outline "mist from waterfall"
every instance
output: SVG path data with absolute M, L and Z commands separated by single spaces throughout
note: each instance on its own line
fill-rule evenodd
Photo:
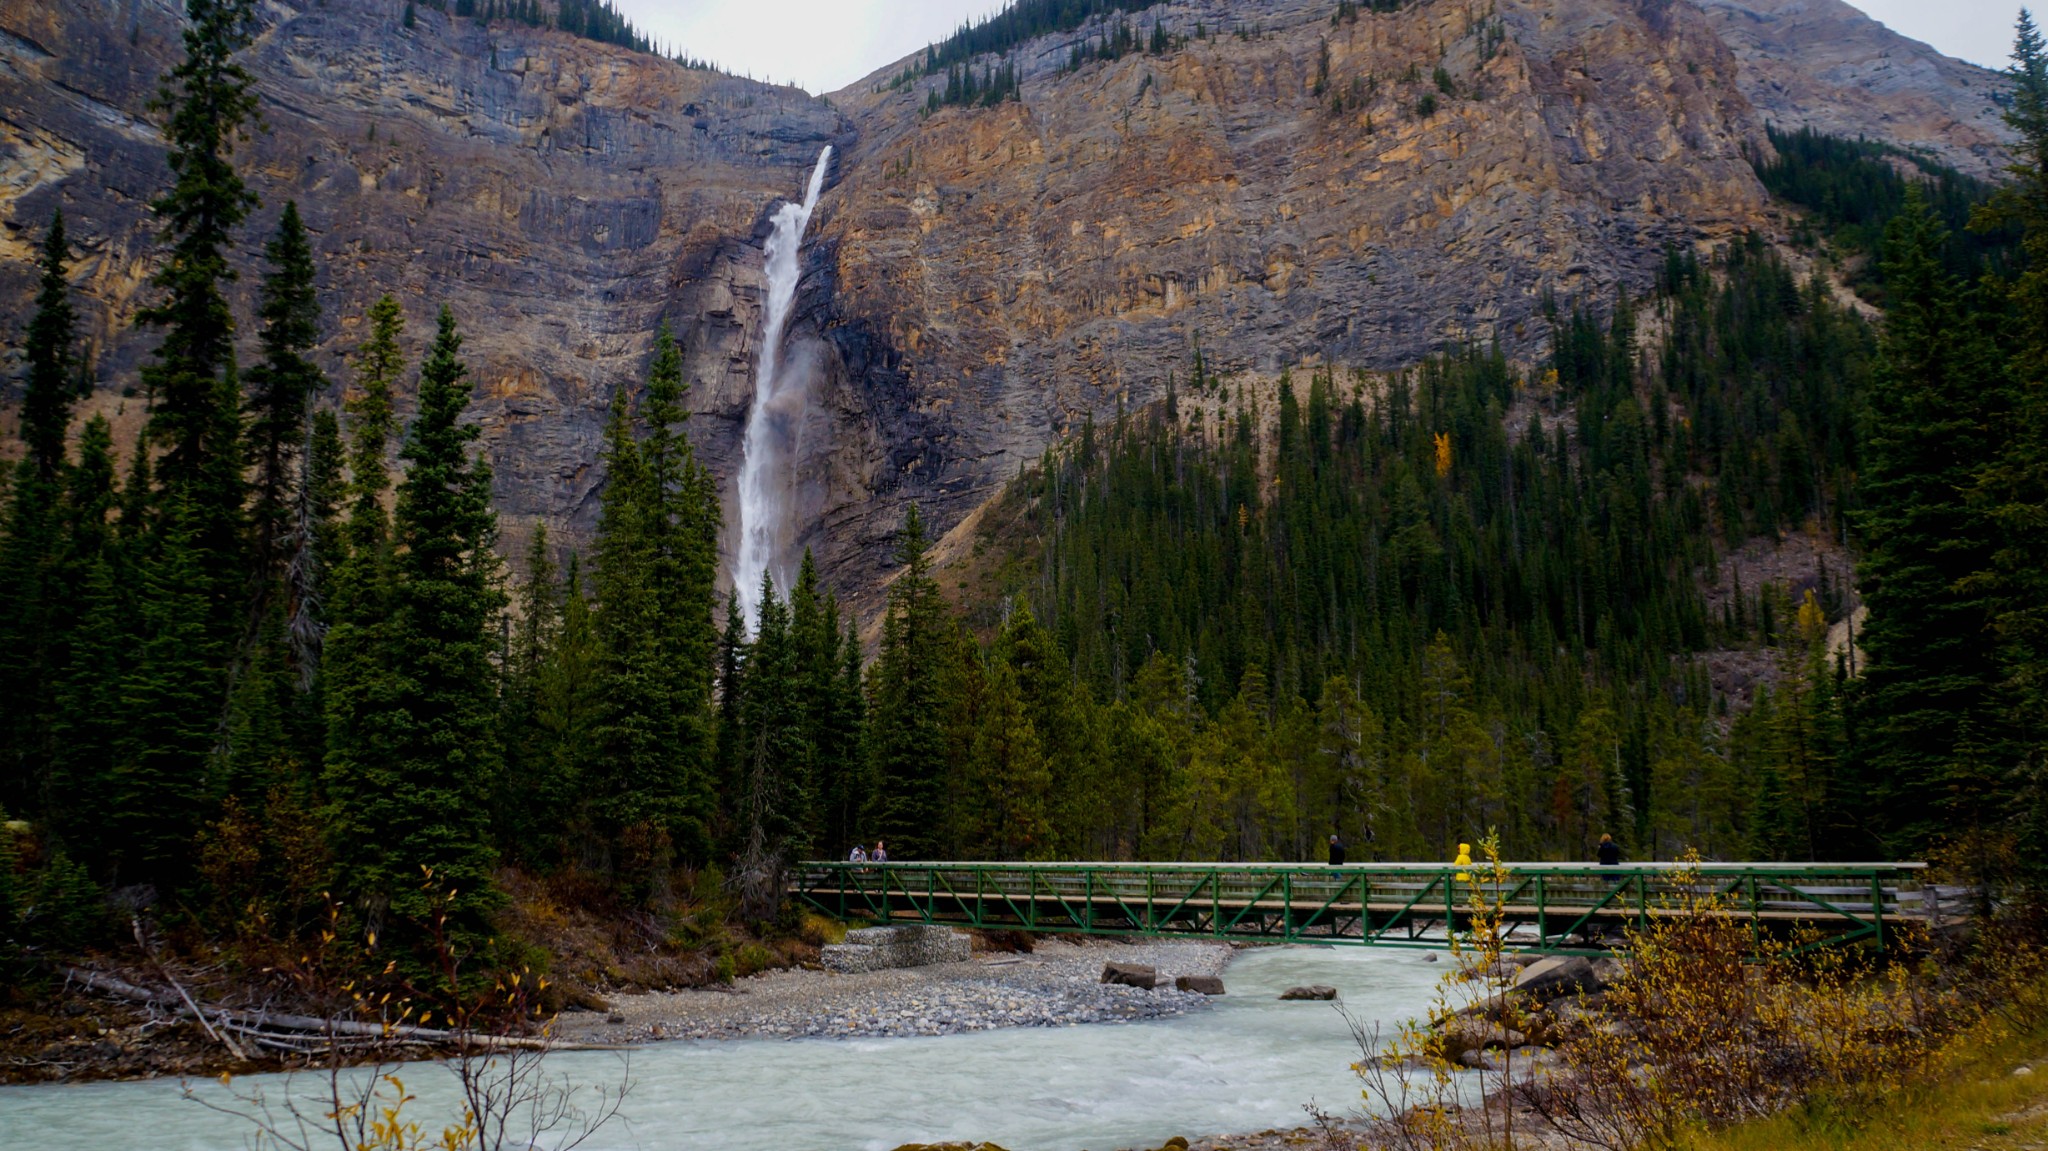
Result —
M 787 589 L 790 580 L 783 549 L 794 502 L 793 467 L 797 435 L 809 403 L 810 371 L 787 369 L 781 353 L 801 271 L 799 256 L 804 234 L 827 175 L 832 149 L 828 144 L 820 154 L 802 203 L 785 203 L 776 211 L 765 247 L 767 305 L 755 377 L 755 395 L 745 430 L 738 488 L 739 536 L 733 567 L 733 585 L 749 626 L 758 620 L 762 576 L 772 569 L 777 587 Z

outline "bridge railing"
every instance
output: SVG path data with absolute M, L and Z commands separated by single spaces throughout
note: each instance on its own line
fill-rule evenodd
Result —
M 843 917 L 916 920 L 979 927 L 1102 934 L 1195 934 L 1226 938 L 1438 946 L 1470 916 L 1474 894 L 1500 907 L 1520 941 L 1545 950 L 1600 948 L 1605 935 L 1668 913 L 1686 895 L 1714 897 L 1718 914 L 1748 917 L 1759 929 L 1815 927 L 1833 941 L 1884 938 L 1887 922 L 1911 917 L 1921 906 L 1921 863 L 1628 865 L 1517 863 L 1504 865 L 1507 881 L 1496 885 L 1475 865 L 1379 863 L 1332 867 L 1303 864 L 1028 863 L 943 861 L 875 863 L 805 862 L 794 874 L 791 893 L 821 910 Z

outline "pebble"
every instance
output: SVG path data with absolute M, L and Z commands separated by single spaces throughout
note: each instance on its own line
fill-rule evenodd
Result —
M 611 1014 L 575 1013 L 557 1019 L 557 1035 L 578 1041 L 629 1042 L 648 1039 L 831 1038 L 841 1039 L 943 1035 L 1008 1027 L 1052 1027 L 1086 1023 L 1115 1024 L 1184 1014 L 1210 1006 L 1210 997 L 1165 986 L 1152 990 L 1099 983 L 1101 967 L 1106 960 L 1153 965 L 1166 974 L 1221 975 L 1232 949 L 1214 943 L 1162 941 L 1139 943 L 1045 941 L 1029 956 L 987 955 L 964 963 L 846 975 L 806 970 L 772 972 L 737 982 L 737 993 L 689 991 L 618 997 Z

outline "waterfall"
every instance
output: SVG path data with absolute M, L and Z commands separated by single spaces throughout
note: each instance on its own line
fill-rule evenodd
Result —
M 819 155 L 802 204 L 785 202 L 776 212 L 765 248 L 765 269 L 768 291 L 766 315 L 758 354 L 754 398 L 745 430 L 738 490 L 739 537 L 732 578 L 744 616 L 751 623 L 758 619 L 760 586 L 764 572 L 773 571 L 777 587 L 787 590 L 790 580 L 782 550 L 793 503 L 793 460 L 796 436 L 808 404 L 809 371 L 784 371 L 781 352 L 800 274 L 799 254 L 805 230 L 825 181 L 832 152 L 828 144 Z

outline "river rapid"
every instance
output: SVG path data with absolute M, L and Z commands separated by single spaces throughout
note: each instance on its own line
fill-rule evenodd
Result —
M 630 1052 L 631 1090 L 620 1116 L 582 1146 L 592 1151 L 882 1151 L 910 1141 L 989 1140 L 1015 1151 L 1064 1151 L 1157 1145 L 1175 1134 L 1196 1137 L 1305 1125 L 1305 1102 L 1341 1113 L 1359 1105 L 1358 1083 L 1348 1066 L 1359 1057 L 1348 1027 L 1332 1003 L 1277 1001 L 1280 990 L 1305 982 L 1334 985 L 1352 1015 L 1392 1027 L 1422 1012 L 1446 966 L 1415 952 L 1353 948 L 1275 948 L 1243 952 L 1224 973 L 1230 994 L 1185 1017 L 1129 1023 L 1020 1028 L 923 1038 L 693 1041 L 650 1045 Z M 103 1151 L 227 1151 L 252 1145 L 248 1124 L 185 1099 L 176 1080 L 0 1088 L 0 1147 Z M 451 1113 L 446 1071 L 421 1064 L 403 1070 L 406 1086 L 420 1097 L 406 1113 L 431 1129 Z M 585 1083 L 617 1083 L 629 1063 L 611 1052 L 559 1052 L 549 1058 L 549 1071 Z M 281 1076 L 236 1080 L 238 1089 L 286 1090 Z M 226 1103 L 226 1090 L 209 1081 L 194 1090 Z M 544 1137 L 536 1146 L 552 1151 L 560 1140 Z

